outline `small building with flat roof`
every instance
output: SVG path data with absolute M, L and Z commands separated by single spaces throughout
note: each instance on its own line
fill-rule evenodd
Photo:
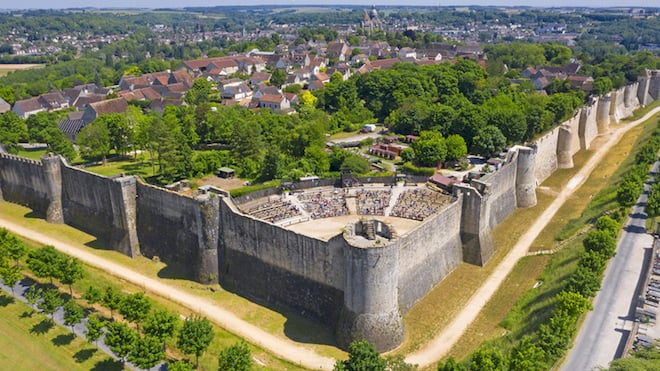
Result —
M 234 178 L 235 176 L 235 170 L 231 168 L 227 167 L 222 167 L 218 169 L 217 176 L 228 179 L 230 178 Z

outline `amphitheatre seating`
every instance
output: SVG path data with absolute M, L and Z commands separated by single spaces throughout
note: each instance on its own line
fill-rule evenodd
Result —
M 314 192 L 308 192 L 297 195 L 298 199 L 302 203 L 312 219 L 326 218 L 339 216 L 348 215 L 349 213 L 344 194 L 336 191 L 318 191 Z
M 257 218 L 268 221 L 273 223 L 290 218 L 301 215 L 301 212 L 296 205 L 292 205 L 291 201 L 275 200 L 273 201 L 269 201 L 247 210 L 248 214 Z
M 356 194 L 357 204 L 357 213 L 363 215 L 378 215 L 382 216 L 385 215 L 385 209 L 389 206 L 392 195 L 392 190 L 358 190 Z
M 407 190 L 401 193 L 390 214 L 392 216 L 400 217 L 420 221 L 437 212 L 451 201 L 451 196 L 424 188 L 417 188 L 419 189 Z

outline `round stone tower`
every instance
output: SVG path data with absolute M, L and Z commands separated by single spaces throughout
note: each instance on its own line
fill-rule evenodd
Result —
M 344 306 L 341 312 L 337 329 L 337 339 L 341 347 L 346 348 L 353 340 L 366 340 L 374 344 L 377 351 L 382 352 L 396 348 L 403 341 L 404 329 L 398 303 L 398 251 L 396 237 L 390 227 L 378 220 L 360 221 L 347 227 L 344 236 L 347 243 L 344 252 L 345 263 Z
M 598 134 L 602 134 L 607 133 L 609 129 L 610 119 L 611 96 L 612 95 L 608 94 L 600 97 L 598 102 L 596 120 L 597 118 L 597 124 Z
M 518 147 L 517 171 L 516 178 L 516 207 L 523 208 L 534 206 L 537 202 L 535 190 L 536 188 L 535 165 L 536 159 L 536 149 L 528 147 Z
M 575 135 L 572 131 L 570 127 L 566 126 L 561 126 L 558 128 L 557 157 L 557 162 L 558 168 L 564 169 L 567 168 L 571 168 L 574 166 L 572 154 L 572 147 L 573 135 Z

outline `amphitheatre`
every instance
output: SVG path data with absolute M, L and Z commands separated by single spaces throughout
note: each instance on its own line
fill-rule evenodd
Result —
M 609 125 L 631 115 L 634 110 L 660 98 L 660 71 L 647 71 L 637 82 L 592 100 L 570 119 L 531 143 L 509 149 L 500 168 L 486 176 L 442 190 L 428 185 L 425 178 L 410 177 L 403 183 L 396 177 L 358 178 L 346 173 L 337 179 L 310 179 L 235 197 L 220 189 L 208 187 L 191 197 L 147 184 L 134 176 L 104 177 L 70 166 L 58 156 L 44 156 L 37 162 L 0 152 L 0 199 L 28 206 L 51 223 L 65 223 L 108 241 L 111 248 L 129 256 L 142 255 L 189 266 L 191 276 L 202 283 L 218 283 L 247 297 L 296 310 L 335 329 L 337 343 L 344 348 L 354 339 L 369 339 L 380 352 L 394 349 L 402 343 L 404 332 L 402 316 L 463 261 L 480 266 L 486 263 L 496 249 L 491 230 L 517 208 L 530 207 L 536 204 L 536 187 L 557 169 L 573 167 L 572 157 L 579 151 L 588 149 L 594 138 L 609 131 Z

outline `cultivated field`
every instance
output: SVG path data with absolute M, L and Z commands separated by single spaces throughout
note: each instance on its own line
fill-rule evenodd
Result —
M 36 68 L 40 68 L 43 67 L 43 64 L 0 64 L 0 76 L 3 76 L 9 73 L 14 71 L 25 70 Z

